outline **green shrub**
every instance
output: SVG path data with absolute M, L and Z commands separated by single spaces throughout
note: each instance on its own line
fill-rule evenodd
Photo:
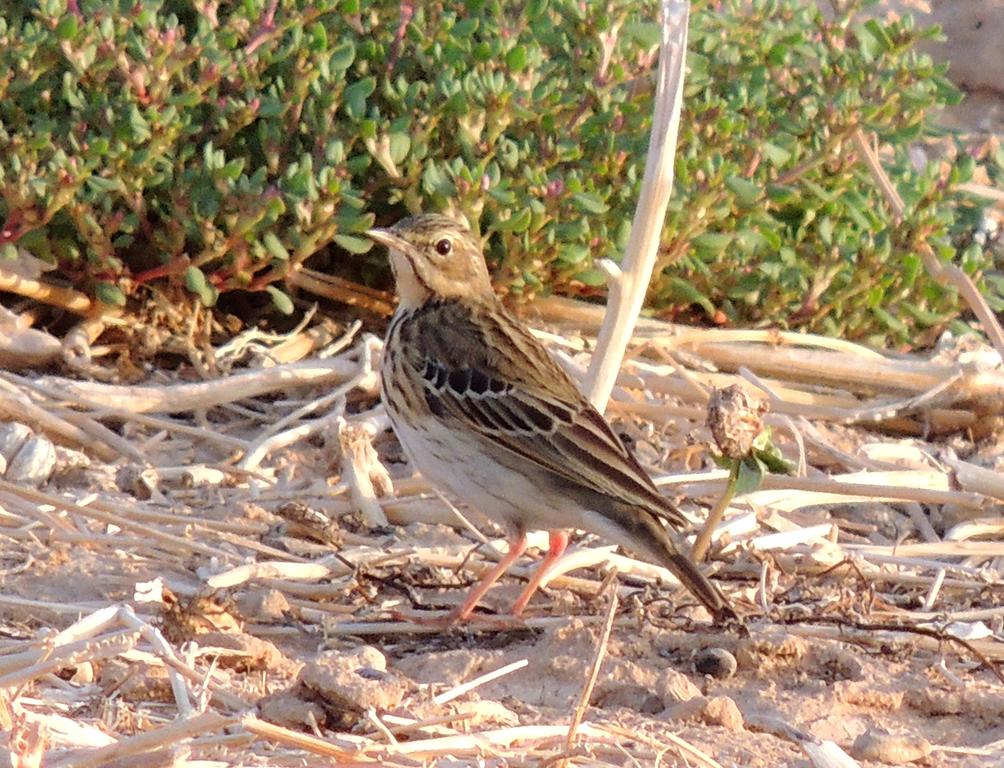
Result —
M 411 211 L 453 208 L 481 227 L 502 288 L 524 297 L 542 291 L 595 296 L 603 287 L 593 260 L 623 251 L 645 163 L 658 33 L 654 2 L 582 3 L 577 0 L 526 0 L 518 16 L 499 2 L 423 3 L 288 0 L 270 17 L 270 0 L 227 3 L 162 0 L 41 0 L 36 11 L 0 20 L 0 173 L 4 248 L 15 243 L 58 265 L 59 274 L 117 305 L 144 285 L 160 290 L 187 288 L 211 306 L 222 291 L 270 291 L 279 309 L 292 309 L 280 286 L 292 267 L 323 249 L 361 275 L 385 274 L 383 255 L 372 252 L 361 231 Z M 955 311 L 954 299 L 927 279 L 914 252 L 921 238 L 951 258 L 955 208 L 946 204 L 944 178 L 910 170 L 905 143 L 923 135 L 923 113 L 954 93 L 929 60 L 911 51 L 919 35 L 908 23 L 825 21 L 812 3 L 697 3 L 692 12 L 689 67 L 674 194 L 649 303 L 657 309 L 697 306 L 716 319 L 803 327 L 858 337 L 869 334 L 909 339 L 913 328 L 943 321 Z M 887 163 L 910 209 L 905 224 L 892 224 L 868 171 L 844 150 L 856 126 L 875 132 L 895 149 Z M 962 261 L 974 273 L 987 266 L 981 252 L 969 250 Z M 967 163 L 960 162 L 950 180 L 965 177 Z

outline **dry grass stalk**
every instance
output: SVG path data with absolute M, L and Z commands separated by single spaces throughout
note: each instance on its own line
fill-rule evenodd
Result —
M 249 447 L 238 465 L 241 470 L 253 470 L 258 468 L 262 462 L 269 454 L 277 451 L 282 448 L 287 447 L 316 434 L 322 434 L 333 430 L 341 417 L 345 404 L 344 397 L 338 398 L 332 411 L 321 418 L 302 424 L 279 433 L 265 437 Z
M 359 364 L 352 353 L 323 361 L 317 359 L 266 368 L 255 369 L 204 382 L 166 385 L 145 385 L 125 386 L 75 381 L 53 377 L 44 377 L 35 383 L 35 387 L 45 387 L 50 396 L 69 402 L 76 402 L 96 410 L 109 407 L 136 413 L 171 413 L 199 410 L 297 387 L 341 384 L 358 374 Z M 377 386 L 374 379 L 369 385 Z
M 298 265 L 286 279 L 289 284 L 331 299 L 338 303 L 360 308 L 384 317 L 390 317 L 394 312 L 395 300 L 392 294 L 374 289 L 331 275 Z
M 934 403 L 947 413 L 979 408 L 981 413 L 998 413 L 1004 398 L 1004 371 L 983 369 L 978 364 L 950 364 L 913 358 L 894 358 L 852 343 L 773 331 L 736 331 L 682 327 L 655 320 L 643 320 L 639 324 L 634 343 L 673 353 L 686 353 L 720 371 L 735 373 L 745 366 L 760 376 L 774 381 L 785 400 L 770 403 L 773 411 L 843 421 L 877 416 L 891 403 L 878 401 L 866 406 L 862 414 L 859 396 L 874 397 L 876 393 L 888 393 L 898 401 L 909 402 L 907 398 L 938 392 L 947 379 L 954 383 L 939 394 Z M 594 331 L 602 317 L 602 308 L 573 300 L 553 298 L 536 300 L 534 307 L 548 322 L 568 322 L 578 334 Z M 620 386 L 639 387 L 692 402 L 694 398 L 693 385 L 662 375 L 648 375 L 641 371 L 633 382 L 623 371 L 616 381 Z M 791 401 L 800 387 L 799 401 L 814 397 L 823 384 L 845 405 L 840 410 L 806 409 L 811 402 Z M 698 371 L 693 373 L 702 384 L 721 387 L 735 381 L 735 377 Z
M 531 725 L 495 729 L 476 733 L 436 737 L 399 743 L 391 747 L 372 747 L 366 753 L 388 756 L 409 756 L 416 759 L 432 759 L 436 757 L 449 755 L 473 757 L 503 750 L 512 750 L 511 756 L 520 756 L 561 743 L 567 735 L 567 726 Z M 621 739 L 601 725 L 596 725 L 586 722 L 579 726 L 579 737 L 593 746 L 611 745 L 616 746 Z
M 990 342 L 997 352 L 1000 358 L 1004 360 L 1004 332 L 994 313 L 969 276 L 962 270 L 954 265 L 942 263 L 928 244 L 922 243 L 918 251 L 929 273 L 937 282 L 956 288 L 979 320 Z M 905 210 L 905 206 L 895 187 L 882 167 L 877 154 L 866 139 L 862 129 L 858 128 L 852 135 L 856 147 L 891 208 L 896 221 L 902 220 Z
M 835 742 L 827 740 L 805 739 L 800 742 L 801 747 L 809 758 L 814 768 L 861 768 L 860 764 L 848 755 Z
M 950 635 L 929 630 L 927 634 L 918 634 L 919 627 L 902 626 L 898 628 L 880 629 L 870 626 L 863 629 L 856 629 L 851 621 L 835 621 L 836 626 L 818 625 L 789 625 L 786 630 L 794 635 L 811 638 L 834 639 L 879 648 L 886 644 L 906 643 L 918 649 L 937 653 L 944 652 L 946 642 L 955 642 L 969 649 L 981 658 L 994 662 L 1004 662 L 1004 644 L 991 640 L 977 640 L 963 641 Z M 998 677 L 1002 674 L 997 670 Z
M 241 726 L 249 732 L 259 737 L 276 743 L 301 749 L 307 752 L 329 758 L 334 758 L 336 762 L 342 762 L 356 764 L 379 764 L 379 762 L 365 755 L 338 747 L 322 739 L 261 720 L 253 714 L 246 714 L 240 720 Z
M 579 728 L 589 704 L 607 648 L 611 631 L 618 606 L 618 599 L 615 591 L 605 589 L 614 583 L 617 574 L 615 570 L 610 572 L 604 581 L 604 591 L 610 591 L 610 597 L 607 613 L 600 634 L 586 680 L 570 721 L 564 748 L 566 756 L 573 751 L 575 745 Z M 567 765 L 567 758 L 560 763 L 562 767 Z
M 67 367 L 81 375 L 91 376 L 99 380 L 105 380 L 115 375 L 112 371 L 93 363 L 91 346 L 106 329 L 105 315 L 92 315 L 83 319 L 79 322 L 64 335 L 62 343 L 62 358 Z M 119 310 L 110 310 L 108 316 L 119 314 Z
M 36 368 L 46 366 L 59 358 L 62 353 L 62 346 L 59 340 L 44 330 L 35 329 L 31 327 L 34 320 L 30 312 L 16 313 L 0 305 L 0 364 L 4 369 L 28 367 Z
M 444 704 L 494 680 L 526 667 L 529 663 L 527 659 L 522 659 L 485 674 L 467 682 L 456 686 L 435 696 L 432 701 L 437 704 Z
M 378 380 L 375 365 L 375 358 L 382 347 L 381 342 L 373 336 L 367 336 L 360 346 L 359 356 L 360 360 L 356 373 L 334 390 L 324 395 L 321 399 L 324 403 L 332 402 L 333 406 L 331 411 L 321 418 L 273 434 L 266 432 L 255 444 L 250 447 L 238 465 L 240 469 L 249 470 L 256 469 L 265 456 L 279 448 L 291 445 L 313 434 L 324 433 L 334 430 L 337 424 L 344 422 L 343 414 L 345 405 L 345 396 L 350 392 L 357 389 L 368 392 L 375 392 L 378 387 Z M 293 417 L 309 412 L 308 408 L 304 407 L 294 412 Z
M 411 635 L 432 634 L 442 634 L 442 629 L 429 623 L 429 620 L 447 616 L 448 611 L 435 611 L 424 610 L 414 613 L 415 619 L 426 623 L 414 623 L 409 620 L 409 612 L 398 612 L 398 617 L 392 620 L 335 622 L 326 626 L 325 630 L 329 636 Z M 602 619 L 596 616 L 581 615 L 577 616 L 531 617 L 523 619 L 522 625 L 529 629 L 541 629 L 545 630 L 565 626 L 574 620 L 586 624 L 598 624 Z M 499 619 L 474 614 L 466 623 L 472 632 L 480 629 L 499 630 Z
M 181 741 L 197 735 L 217 731 L 235 724 L 240 721 L 236 718 L 222 716 L 214 712 L 204 712 L 190 717 L 180 718 L 169 725 L 133 736 L 108 746 L 95 749 L 74 751 L 68 755 L 49 764 L 53 768 L 101 768 L 122 759 L 155 751 L 169 747 L 175 747 Z
M 72 668 L 84 661 L 91 661 L 118 656 L 136 646 L 141 634 L 133 630 L 120 630 L 97 638 L 90 638 L 53 647 L 45 647 L 0 657 L 0 689 L 16 688 L 47 674 L 53 673 L 64 668 Z
M 0 269 L 0 290 L 17 294 L 47 304 L 61 308 L 78 315 L 86 315 L 90 313 L 92 308 L 91 299 L 85 294 L 70 288 L 61 287 L 20 275 L 14 270 L 5 267 Z
M 118 458 L 118 452 L 104 443 L 94 438 L 78 426 L 70 423 L 34 403 L 27 394 L 11 381 L 15 375 L 8 372 L 0 373 L 0 416 L 8 420 L 15 421 L 28 425 L 36 431 L 47 435 L 56 442 L 60 442 L 79 448 L 86 447 L 103 460 L 109 461 Z
M 388 522 L 378 499 L 393 495 L 393 485 L 389 474 L 381 462 L 372 443 L 375 433 L 362 424 L 355 423 L 339 416 L 337 423 L 337 433 L 342 452 L 342 479 L 349 485 L 351 504 L 362 516 L 364 523 L 371 528 L 385 526 Z
M 973 510 L 981 510 L 989 503 L 980 493 L 952 490 L 953 476 L 941 471 L 929 470 L 923 471 L 905 470 L 885 472 L 859 472 L 829 477 L 825 476 L 803 477 L 768 475 L 763 479 L 760 490 L 736 497 L 759 506 L 788 511 L 808 506 L 846 502 L 853 503 L 864 501 L 908 501 L 931 504 L 950 504 Z M 723 472 L 719 479 L 677 484 L 674 489 L 693 497 L 711 496 L 721 491 L 727 479 Z
M 658 255 L 659 239 L 664 223 L 674 178 L 674 158 L 683 96 L 684 62 L 686 51 L 689 14 L 689 4 L 664 0 L 660 4 L 661 39 L 653 119 L 643 180 L 627 247 L 620 267 L 606 260 L 602 265 L 607 273 L 609 289 L 606 314 L 597 339 L 597 349 L 583 390 L 600 412 L 604 412 L 645 298 Z
M 157 541 L 171 546 L 175 552 L 197 552 L 213 557 L 219 557 L 222 553 L 219 549 L 139 523 L 117 514 L 73 503 L 59 497 L 30 489 L 17 486 L 5 480 L 0 480 L 0 493 L 6 494 L 24 499 L 35 504 L 46 505 L 107 524 L 112 524 L 124 529 L 132 530 Z

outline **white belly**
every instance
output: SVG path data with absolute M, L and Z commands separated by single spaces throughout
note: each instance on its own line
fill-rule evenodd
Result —
M 508 528 L 525 529 L 581 528 L 585 511 L 570 500 L 556 495 L 545 483 L 535 482 L 531 475 L 501 463 L 486 450 L 481 440 L 473 436 L 466 440 L 454 433 L 447 437 L 445 432 L 417 429 L 394 420 L 395 430 L 412 463 L 429 482 L 462 503 L 470 506 Z

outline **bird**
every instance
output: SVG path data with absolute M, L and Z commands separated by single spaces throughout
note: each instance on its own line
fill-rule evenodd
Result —
M 387 329 L 381 365 L 381 396 L 392 426 L 410 462 L 432 485 L 505 527 L 509 549 L 448 618 L 448 624 L 468 619 L 489 589 L 526 550 L 528 530 L 547 529 L 549 549 L 512 607 L 512 616 L 520 616 L 540 584 L 567 548 L 569 528 L 596 534 L 672 571 L 719 623 L 737 618 L 727 599 L 693 562 L 680 531 L 688 522 L 678 509 L 658 492 L 652 480 L 613 429 L 541 343 L 507 309 L 494 292 L 480 241 L 466 226 L 446 215 L 426 213 L 401 219 L 390 227 L 368 229 L 365 235 L 388 249 L 399 302 Z

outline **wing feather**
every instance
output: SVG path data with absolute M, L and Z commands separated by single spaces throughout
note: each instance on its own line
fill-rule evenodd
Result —
M 486 306 L 478 317 L 464 315 L 472 309 L 454 303 L 430 307 L 418 321 L 435 324 L 415 336 L 411 349 L 422 340 L 413 363 L 423 380 L 427 404 L 438 417 L 457 420 L 459 426 L 476 431 L 494 444 L 564 479 L 573 486 L 611 498 L 632 502 L 681 527 L 687 523 L 680 513 L 659 494 L 650 478 L 606 422 L 542 346 L 498 306 Z M 467 352 L 462 360 L 457 349 Z M 470 355 L 473 340 L 476 354 Z

